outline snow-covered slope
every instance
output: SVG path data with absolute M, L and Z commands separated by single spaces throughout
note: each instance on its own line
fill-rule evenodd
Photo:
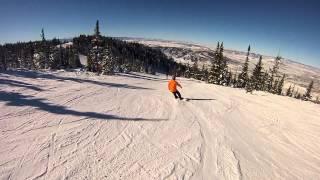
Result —
M 0 179 L 196 179 L 304 179 L 313 180 L 320 179 L 320 110 L 319 105 L 290 98 L 261 93 L 247 94 L 242 90 L 206 84 L 201 82 L 179 78 L 183 88 L 181 92 L 184 97 L 191 98 L 190 102 L 176 101 L 167 89 L 167 80 L 162 76 L 152 76 L 141 74 L 122 74 L 115 76 L 96 76 L 74 72 L 55 72 L 47 73 L 20 71 L 14 71 L 0 74 Z
M 211 49 L 205 46 L 193 43 L 153 39 L 135 38 L 120 38 L 123 40 L 130 42 L 135 42 L 143 44 L 152 47 L 161 49 L 167 56 L 172 57 L 176 61 L 180 63 L 185 63 L 193 64 L 194 61 L 197 60 L 200 67 L 204 64 L 205 65 L 209 65 L 214 58 L 214 50 Z M 320 96 L 320 69 L 318 68 L 306 65 L 287 59 L 283 59 L 280 68 L 280 72 L 287 75 L 286 83 L 286 87 L 295 84 L 297 89 L 303 94 L 306 88 L 312 79 L 315 83 L 315 87 L 314 92 Z M 229 66 L 234 73 L 240 73 L 242 65 L 246 58 L 246 52 L 225 49 L 224 54 L 225 57 L 228 58 L 228 62 Z M 274 65 L 275 57 L 271 56 L 263 55 L 263 64 L 265 69 L 267 70 Z M 252 53 L 250 55 L 249 69 L 252 70 L 258 61 L 260 54 Z

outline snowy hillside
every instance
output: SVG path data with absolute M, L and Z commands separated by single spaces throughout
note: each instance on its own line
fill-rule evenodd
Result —
M 202 67 L 202 64 L 209 66 L 214 57 L 214 49 L 211 49 L 205 46 L 193 43 L 172 41 L 164 40 L 150 39 L 138 38 L 120 38 L 129 42 L 136 42 L 152 47 L 161 49 L 167 56 L 172 57 L 176 61 L 182 63 L 187 63 L 192 64 L 195 60 L 199 60 L 198 64 Z M 318 95 L 320 95 L 320 69 L 318 68 L 306 65 L 287 59 L 283 59 L 280 68 L 280 72 L 287 75 L 286 87 L 292 84 L 295 84 L 297 89 L 298 87 L 300 91 L 303 94 L 305 89 L 312 79 L 315 83 L 315 88 L 314 92 Z M 233 72 L 240 73 L 243 62 L 244 63 L 246 56 L 246 52 L 225 49 L 224 55 L 228 60 L 229 66 Z M 263 64 L 265 69 L 268 69 L 273 66 L 275 58 L 276 57 L 263 55 Z M 250 57 L 249 68 L 252 70 L 258 61 L 260 54 L 252 53 L 251 52 Z
M 315 180 L 320 179 L 320 110 L 319 105 L 290 98 L 263 93 L 246 94 L 244 90 L 230 88 L 179 78 L 183 88 L 181 92 L 184 97 L 191 98 L 188 102 L 176 101 L 167 89 L 167 81 L 164 76 L 155 76 L 140 74 L 121 74 L 114 76 L 98 76 L 73 72 L 52 72 L 46 73 L 22 71 L 13 71 L 0 74 L 0 179 L 195 179 L 253 179 L 302 179 Z

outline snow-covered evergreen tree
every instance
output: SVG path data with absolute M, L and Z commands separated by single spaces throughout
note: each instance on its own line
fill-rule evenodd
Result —
M 286 92 L 286 96 L 287 96 L 291 97 L 292 95 L 292 85 L 290 85 Z
M 281 58 L 282 57 L 278 56 L 275 58 L 274 65 L 270 70 L 270 74 L 268 79 L 266 83 L 267 89 L 265 89 L 269 92 L 276 93 L 277 89 L 277 86 L 274 85 L 275 78 L 279 77 L 278 76 L 278 72 L 281 60 Z
M 280 80 L 278 79 L 277 78 L 274 82 L 273 89 L 272 88 L 271 93 L 276 94 L 277 94 L 277 92 L 278 88 L 277 88 L 279 84 Z
M 200 72 L 198 68 L 198 61 L 196 60 L 192 66 L 191 71 L 191 76 L 190 74 L 191 78 L 197 79 L 201 79 L 201 77 L 199 76 L 201 76 Z
M 46 41 L 44 30 L 44 28 L 41 29 L 41 34 L 40 35 L 43 42 Z
M 225 85 L 227 80 L 226 78 L 228 73 L 228 68 L 226 59 L 223 56 L 224 47 L 222 42 L 221 45 L 218 41 L 217 47 L 215 53 L 214 61 L 213 61 L 210 69 L 209 72 L 208 82 L 211 83 L 213 83 L 221 85 Z
M 301 99 L 301 95 L 302 94 L 298 93 L 297 92 L 296 99 Z
M 6 50 L 0 43 L 0 70 L 4 70 L 5 71 L 7 70 L 7 66 L 6 55 L 5 56 L 6 52 Z
M 237 87 L 242 88 L 244 88 L 246 85 L 249 79 L 248 69 L 249 65 L 249 57 L 251 49 L 250 45 L 249 45 L 246 58 L 245 63 L 243 65 L 242 70 L 238 77 Z
M 235 73 L 232 78 L 232 87 L 238 87 L 238 83 L 237 74 Z M 248 77 L 248 79 L 249 79 L 249 78 Z M 247 79 L 247 81 L 248 81 L 248 80 Z
M 49 61 L 49 65 L 51 69 L 58 69 L 60 66 L 60 52 L 59 48 L 53 48 L 52 53 L 50 55 Z
M 276 94 L 281 95 L 282 93 L 283 88 L 284 84 L 285 78 L 286 75 L 284 74 L 279 82 L 276 90 Z
M 303 100 L 309 101 L 309 99 L 310 101 L 312 97 L 311 93 L 313 88 L 314 82 L 312 81 L 311 80 L 310 84 L 309 84 L 305 94 L 303 96 Z
M 220 47 L 221 47 L 219 42 L 218 41 L 217 45 L 214 55 L 214 59 L 211 64 L 211 69 L 210 67 L 208 81 L 209 83 L 213 83 L 218 84 L 218 81 L 220 73 L 220 66 L 221 62 L 220 55 Z
M 50 46 L 46 40 L 44 32 L 44 29 L 42 28 L 40 36 L 41 36 L 41 40 L 42 39 L 40 48 L 38 48 L 35 54 L 35 58 L 34 58 L 37 69 L 45 69 L 49 68 L 50 49 Z
M 34 58 L 35 64 L 34 62 L 36 69 L 43 69 L 47 68 L 47 64 L 48 64 L 46 53 L 42 51 L 42 48 L 41 50 L 37 50 L 35 54 L 34 53 Z
M 215 65 L 211 65 L 211 67 L 208 74 L 208 83 L 212 83 L 210 84 L 216 83 L 216 74 L 215 76 L 216 70 Z
M 189 63 L 188 63 L 186 67 L 186 69 L 184 75 L 186 78 L 190 78 L 191 76 L 191 69 Z
M 208 72 L 207 67 L 206 69 L 204 65 L 203 64 L 201 71 L 201 80 L 207 82 L 208 82 Z
M 220 62 L 219 67 L 219 71 L 218 71 L 219 73 L 218 80 L 217 84 L 222 85 L 226 85 L 228 76 L 228 70 L 227 61 L 224 57 L 223 54 L 224 50 L 223 41 L 220 46 L 219 56 Z
M 97 37 L 101 36 L 100 35 L 99 21 L 98 19 L 96 22 L 96 23 L 94 31 L 94 35 Z
M 97 46 L 96 46 L 92 48 L 89 53 L 88 58 L 88 67 L 89 71 L 96 72 L 99 74 L 102 72 L 102 58 L 103 54 L 102 53 L 103 49 L 101 47 Z
M 228 71 L 225 79 L 226 79 L 225 85 L 227 86 L 231 86 L 232 84 L 232 78 L 233 76 L 231 71 L 232 70 Z
M 294 97 L 295 96 L 294 92 L 295 94 L 295 90 L 296 88 L 294 83 L 294 87 L 293 85 L 291 92 L 291 97 Z
M 94 31 L 94 37 L 91 41 L 91 48 L 89 52 L 88 59 L 88 67 L 89 71 L 97 72 L 97 74 L 101 74 L 102 72 L 103 66 L 103 49 L 105 49 L 101 46 L 103 46 L 103 40 L 101 39 L 99 27 L 99 22 L 97 19 L 96 24 Z
M 67 48 L 68 52 L 69 52 L 69 56 L 68 63 L 70 68 L 75 68 L 80 66 L 80 60 L 78 55 L 73 47 L 69 47 L 71 48 Z
M 262 62 L 262 56 L 260 56 L 259 60 L 254 69 L 253 72 L 251 79 L 251 83 L 252 89 L 257 90 L 262 90 L 263 84 L 264 83 L 263 80 L 263 73 L 262 69 L 263 71 Z
M 253 92 L 255 85 L 254 87 L 253 78 L 252 76 L 251 79 L 250 77 L 246 84 L 245 89 L 248 94 L 248 92 L 252 93 Z
M 115 66 L 115 60 L 110 50 L 108 49 L 110 48 L 106 48 L 103 50 L 102 61 L 102 70 L 103 74 L 111 75 L 114 74 Z

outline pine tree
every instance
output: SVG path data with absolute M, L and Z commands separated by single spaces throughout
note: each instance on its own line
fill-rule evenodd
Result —
M 286 96 L 287 96 L 291 97 L 292 95 L 292 85 L 290 85 L 286 92 Z
M 42 28 L 41 33 L 40 35 L 43 42 L 47 41 L 46 40 L 44 30 L 44 28 Z
M 291 97 L 294 97 L 295 96 L 294 91 L 295 93 L 295 83 L 291 91 Z
M 228 67 L 226 59 L 223 56 L 224 47 L 222 42 L 221 45 L 218 41 L 217 47 L 215 53 L 215 57 L 210 69 L 209 74 L 208 81 L 209 83 L 213 83 L 221 85 L 226 85 L 227 78 L 228 72 Z
M 87 64 L 86 68 L 88 71 L 92 71 L 93 73 L 94 69 L 94 63 L 93 56 L 91 54 L 91 50 L 87 57 Z
M 222 56 L 224 51 L 224 47 L 223 42 L 222 42 L 219 49 L 219 54 L 221 58 Z
M 219 83 L 219 79 L 221 66 L 221 60 L 220 55 L 221 55 L 220 51 L 220 47 L 221 47 L 219 42 L 218 41 L 214 56 L 214 60 L 212 62 L 211 67 L 209 71 L 209 75 L 208 80 L 209 83 L 213 83 L 217 84 Z
M 231 86 L 232 84 L 232 78 L 233 76 L 231 70 L 227 72 L 226 80 L 226 84 L 224 85 L 228 86 Z
M 93 72 L 97 72 L 97 74 L 101 74 L 102 70 L 102 54 L 103 56 L 102 52 L 102 48 L 97 46 L 95 47 L 93 47 L 90 51 L 88 57 L 88 62 L 89 60 L 88 66 L 89 64 L 89 70 Z
M 228 76 L 228 67 L 227 62 L 223 55 L 224 50 L 223 41 L 220 46 L 219 56 L 220 60 L 219 69 L 218 84 L 221 85 L 226 85 Z
M 249 65 L 249 57 L 251 48 L 250 45 L 249 45 L 246 58 L 245 63 L 244 63 L 242 68 L 242 72 L 239 74 L 238 79 L 237 87 L 242 88 L 244 88 L 246 85 L 249 79 L 248 69 Z
M 217 76 L 215 76 L 216 70 L 215 65 L 211 65 L 208 75 L 208 83 L 214 84 L 216 81 L 215 77 Z
M 75 53 L 75 49 L 72 47 L 71 47 L 67 49 L 69 52 L 69 56 L 68 63 L 70 68 L 75 68 L 79 67 L 81 63 L 80 64 L 80 60 L 79 57 L 77 53 Z
M 102 46 L 108 46 L 102 43 L 104 43 L 101 36 L 100 37 L 99 22 L 97 19 L 94 32 L 94 36 L 92 40 L 91 41 L 91 48 L 89 52 L 88 59 L 88 68 L 90 71 L 97 72 L 97 74 L 101 74 L 103 70 L 103 53 L 104 47 Z
M 184 75 L 186 78 L 190 78 L 191 76 L 191 69 L 189 63 L 188 63 L 186 67 L 186 69 Z
M 232 78 L 232 87 L 238 87 L 238 85 L 237 74 L 234 74 Z M 249 78 L 248 77 L 248 79 L 249 79 Z
M 7 69 L 7 64 L 5 55 L 6 51 L 6 50 L 1 44 L 0 46 L 0 60 L 1 66 L 0 70 L 2 70 L 6 71 Z
M 26 58 L 26 68 L 34 70 L 35 69 L 34 60 L 33 62 L 34 58 L 34 52 L 35 52 L 33 44 L 29 42 L 27 46 L 25 58 Z
M 279 84 L 280 80 L 279 82 L 279 79 L 277 79 L 274 81 L 273 90 L 272 88 L 271 93 L 276 94 L 277 94 L 277 89 L 279 88 L 277 88 Z
M 98 21 L 97 19 L 96 24 L 94 31 L 94 35 L 97 37 L 101 36 L 100 35 L 99 23 L 99 19 Z
M 311 94 L 313 87 L 314 82 L 312 81 L 311 80 L 310 84 L 309 84 L 305 94 L 303 96 L 303 100 L 309 101 L 309 99 L 310 101 L 312 97 Z
M 204 65 L 203 64 L 201 71 L 201 80 L 207 82 L 208 80 L 208 72 L 207 67 L 206 69 Z
M 267 83 L 269 78 L 269 73 L 267 72 L 263 72 L 262 75 L 262 86 L 261 90 L 266 91 L 267 91 L 268 85 L 267 87 Z
M 283 85 L 284 87 L 285 74 L 284 74 L 278 84 L 276 94 L 281 95 L 282 93 Z
M 220 51 L 220 42 L 217 42 L 217 46 L 215 52 L 215 56 L 219 56 L 218 55 Z
M 253 77 L 249 78 L 249 79 L 245 87 L 246 92 L 248 93 L 248 92 L 252 93 L 254 89 Z
M 275 60 L 275 61 L 274 65 L 272 69 L 270 69 L 270 74 L 268 79 L 266 83 L 267 83 L 267 91 L 270 92 L 274 93 L 276 92 L 275 89 L 277 89 L 277 86 L 274 86 L 274 81 L 275 79 L 278 75 L 279 66 L 281 61 L 281 57 L 279 56 L 277 56 Z
M 299 93 L 300 95 L 299 90 L 297 87 L 295 90 L 293 88 L 293 97 L 295 98 L 299 97 L 298 96 Z
M 52 54 L 51 52 L 49 60 L 49 65 L 50 69 L 57 69 L 59 66 L 60 56 L 59 52 L 59 48 L 55 48 L 52 50 Z
M 299 93 L 297 93 L 296 99 L 301 99 L 301 94 Z
M 64 66 L 65 65 L 64 60 L 64 48 L 63 50 L 61 43 L 59 46 L 59 51 L 58 49 L 59 53 L 58 51 L 59 55 L 58 54 L 59 58 L 58 56 L 59 61 L 58 66 L 60 68 Z
M 47 62 L 49 62 L 48 58 L 49 54 L 47 49 L 47 45 L 46 47 L 45 45 L 40 48 L 42 49 L 37 49 L 34 59 L 35 61 L 35 65 L 36 69 L 44 69 L 48 68 L 49 63 Z
M 37 65 L 38 63 L 38 68 L 41 69 L 46 69 L 50 67 L 49 61 L 50 55 L 50 46 L 48 42 L 46 40 L 44 30 L 42 27 L 41 33 L 41 37 L 42 41 L 41 42 L 41 49 L 39 49 L 38 54 L 37 61 L 38 59 Z
M 259 60 L 254 69 L 253 72 L 251 80 L 251 85 L 254 90 L 262 90 L 263 84 L 262 79 L 263 81 L 262 70 L 263 70 L 262 63 L 262 56 L 260 56 Z
M 110 50 L 108 49 L 110 48 L 106 48 L 103 50 L 102 61 L 102 65 L 103 69 L 102 67 L 103 74 L 111 75 L 114 74 L 115 66 L 115 60 Z
M 198 66 L 198 61 L 196 60 L 193 65 L 191 69 L 191 78 L 197 79 L 201 78 L 200 77 Z

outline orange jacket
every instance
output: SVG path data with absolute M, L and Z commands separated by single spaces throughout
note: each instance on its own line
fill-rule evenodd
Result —
M 170 92 L 176 92 L 177 90 L 177 86 L 181 87 L 181 86 L 178 82 L 174 80 L 170 80 L 168 84 L 168 88 Z

